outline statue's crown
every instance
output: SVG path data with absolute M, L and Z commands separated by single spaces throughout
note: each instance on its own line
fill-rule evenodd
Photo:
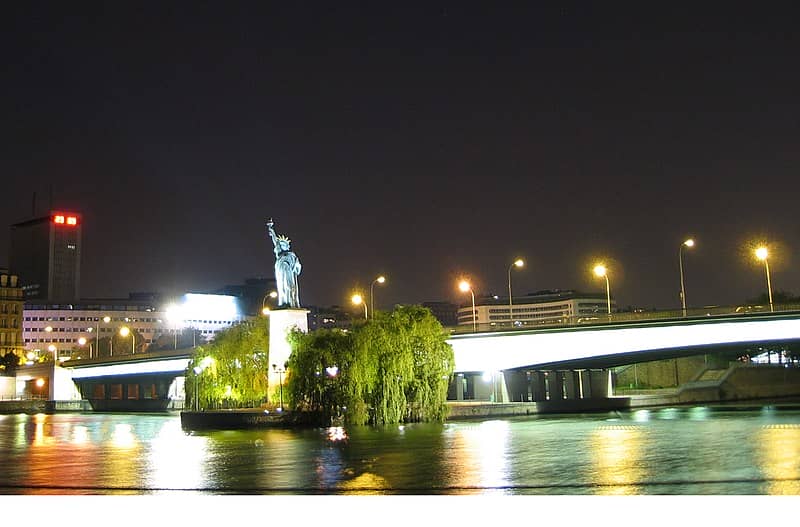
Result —
M 290 245 L 291 241 L 287 236 L 283 235 L 278 235 L 277 238 L 278 241 L 283 241 Z

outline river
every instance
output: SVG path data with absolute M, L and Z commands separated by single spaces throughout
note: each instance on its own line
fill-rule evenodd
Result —
M 766 406 L 758 410 L 723 410 L 701 407 L 573 416 L 550 416 L 396 426 L 317 429 L 184 432 L 177 414 L 108 414 L 0 415 L 0 494 L 82 494 L 352 494 L 611 495 L 678 495 L 800 494 L 800 411 Z

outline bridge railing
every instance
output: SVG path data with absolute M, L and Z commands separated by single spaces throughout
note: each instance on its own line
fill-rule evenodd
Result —
M 738 306 L 708 306 L 700 308 L 688 308 L 685 317 L 681 309 L 673 310 L 662 310 L 603 313 L 584 314 L 573 316 L 546 318 L 538 321 L 516 321 L 512 323 L 504 321 L 485 323 L 480 323 L 474 328 L 472 323 L 446 328 L 449 333 L 454 335 L 474 333 L 493 332 L 523 331 L 539 329 L 605 325 L 609 324 L 688 319 L 696 319 L 712 317 L 741 315 L 772 312 L 769 305 L 740 305 Z M 772 309 L 775 313 L 784 312 L 800 311 L 800 304 L 774 304 Z

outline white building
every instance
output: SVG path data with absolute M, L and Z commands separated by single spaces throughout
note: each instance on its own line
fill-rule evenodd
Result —
M 513 298 L 513 325 L 517 327 L 578 323 L 595 319 L 608 314 L 608 304 L 606 295 L 581 293 L 573 290 L 548 290 Z M 458 310 L 458 325 L 463 326 L 476 324 L 479 329 L 490 329 L 496 326 L 510 326 L 512 322 L 508 297 L 489 296 L 475 299 L 475 312 L 473 316 L 472 303 L 461 305 Z M 611 298 L 611 310 L 615 312 L 615 303 Z
M 141 351 L 163 336 L 172 336 L 177 347 L 179 334 L 190 335 L 195 341 L 190 344 L 198 344 L 197 339 L 211 340 L 218 331 L 239 323 L 247 317 L 240 311 L 238 299 L 229 295 L 187 294 L 174 303 L 159 305 L 151 300 L 119 299 L 86 300 L 68 304 L 56 304 L 38 301 L 28 301 L 24 307 L 22 336 L 25 350 L 35 355 L 54 354 L 62 361 L 69 359 L 74 348 L 86 349 L 86 357 L 96 356 L 97 342 L 114 335 L 123 327 L 135 330 L 145 342 L 137 342 L 136 349 Z

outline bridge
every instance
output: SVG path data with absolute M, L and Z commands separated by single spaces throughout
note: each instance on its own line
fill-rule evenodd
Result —
M 776 312 L 737 313 L 733 311 L 720 315 L 709 314 L 684 318 L 654 314 L 613 316 L 584 325 L 566 322 L 559 325 L 537 329 L 494 328 L 490 331 L 453 334 L 448 341 L 453 346 L 458 377 L 449 398 L 458 400 L 487 398 L 494 401 L 544 401 L 553 397 L 571 399 L 606 397 L 611 391 L 609 368 L 642 362 L 731 350 L 743 350 L 749 346 L 779 346 L 800 341 L 800 310 Z
M 610 368 L 642 362 L 731 350 L 743 350 L 749 346 L 777 347 L 800 341 L 800 309 L 775 312 L 738 313 L 731 309 L 721 314 L 707 313 L 682 317 L 674 313 L 618 314 L 593 320 L 565 321 L 558 325 L 533 328 L 493 327 L 467 333 L 463 327 L 454 328 L 448 340 L 454 350 L 456 376 L 450 388 L 448 399 L 505 402 L 535 402 L 555 399 L 580 399 L 605 398 L 612 393 Z M 74 397 L 89 400 L 96 411 L 164 410 L 175 399 L 183 399 L 183 377 L 193 349 L 186 348 L 103 359 L 70 361 L 64 368 L 52 368 L 50 399 L 64 399 L 57 394 L 67 392 L 56 383 L 75 385 L 80 393 Z

